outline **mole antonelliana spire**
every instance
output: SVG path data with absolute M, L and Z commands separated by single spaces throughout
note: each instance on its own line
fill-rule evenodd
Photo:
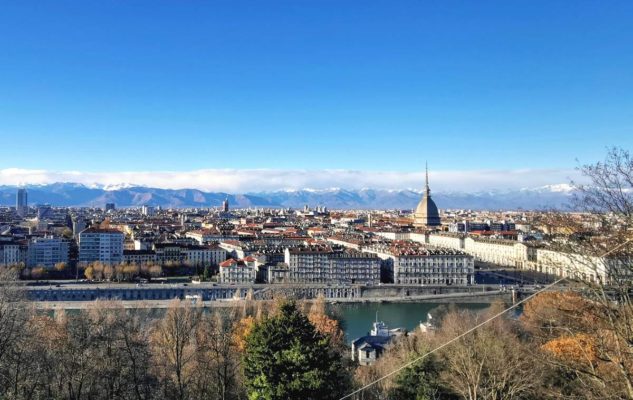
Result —
M 437 206 L 431 198 L 428 174 L 428 163 L 426 163 L 425 174 L 425 190 L 422 198 L 418 204 L 414 213 L 414 226 L 419 227 L 435 227 L 440 225 L 441 223 Z
M 425 162 L 425 192 L 428 197 L 430 194 L 429 182 L 428 175 L 428 162 Z

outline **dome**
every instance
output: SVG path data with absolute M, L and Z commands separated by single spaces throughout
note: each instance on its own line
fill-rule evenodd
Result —
M 425 193 L 422 199 L 418 204 L 414 214 L 414 225 L 419 226 L 439 226 L 441 223 L 438 209 L 434 201 L 431 199 L 430 194 Z
M 417 206 L 414 215 L 414 226 L 423 227 L 432 227 L 441 225 L 441 223 L 438 209 L 430 194 L 430 190 L 428 182 L 428 169 L 427 167 L 426 176 L 426 183 L 424 195 Z

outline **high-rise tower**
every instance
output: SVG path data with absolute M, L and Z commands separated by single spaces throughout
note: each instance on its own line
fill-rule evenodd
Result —
M 16 196 L 16 210 L 17 214 L 21 217 L 25 217 L 27 215 L 28 211 L 28 197 L 26 189 L 18 189 Z
M 228 195 L 223 202 L 222 205 L 222 212 L 227 213 L 229 212 L 229 204 Z

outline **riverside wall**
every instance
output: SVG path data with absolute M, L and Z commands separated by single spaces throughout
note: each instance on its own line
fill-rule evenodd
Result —
M 300 299 L 312 299 L 322 296 L 329 300 L 356 301 L 374 301 L 379 300 L 415 298 L 422 296 L 442 296 L 456 294 L 477 296 L 488 292 L 493 295 L 494 288 L 482 286 L 426 286 L 392 285 L 371 286 L 353 285 L 245 285 L 238 286 L 202 285 L 144 285 L 138 286 L 126 284 L 112 285 L 67 285 L 59 287 L 24 287 L 27 299 L 34 301 L 86 301 L 103 300 L 144 301 L 184 299 L 194 296 L 203 301 L 238 299 L 261 300 L 271 300 L 281 297 L 288 297 Z

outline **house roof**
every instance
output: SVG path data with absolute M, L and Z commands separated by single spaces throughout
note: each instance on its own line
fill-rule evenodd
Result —
M 237 261 L 233 259 L 229 259 L 225 261 L 219 264 L 221 265 L 218 266 L 223 267 L 230 267 L 238 263 L 237 262 Z
M 352 343 L 357 349 L 366 344 L 370 345 L 374 347 L 378 347 L 383 348 L 391 341 L 392 337 L 386 336 L 375 336 L 367 335 L 354 340 Z

